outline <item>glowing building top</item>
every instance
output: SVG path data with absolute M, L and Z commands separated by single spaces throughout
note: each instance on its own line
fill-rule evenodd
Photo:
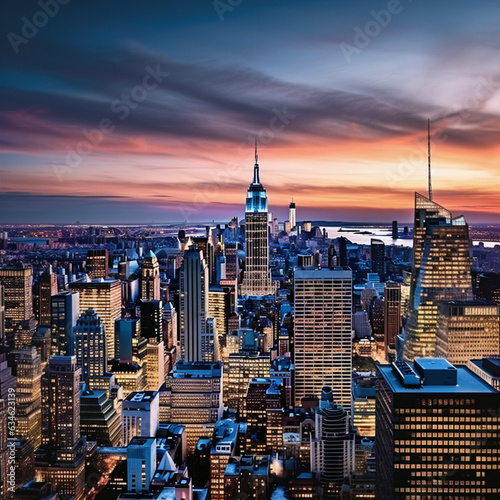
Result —
M 248 189 L 246 201 L 246 213 L 267 213 L 267 196 L 265 188 L 262 185 L 260 181 L 257 146 L 257 139 L 255 142 L 255 156 L 254 175 L 253 180 Z

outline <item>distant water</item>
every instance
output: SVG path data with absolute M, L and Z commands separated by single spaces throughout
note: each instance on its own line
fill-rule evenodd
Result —
M 412 247 L 413 241 L 412 237 L 401 237 L 396 240 L 392 240 L 392 227 L 386 226 L 358 226 L 354 227 L 344 226 L 320 226 L 321 230 L 325 229 L 329 238 L 334 239 L 343 236 L 353 243 L 361 245 L 370 245 L 372 239 L 378 239 L 382 241 L 387 245 L 397 245 L 407 247 Z M 492 241 L 483 242 L 485 248 L 492 248 L 500 244 L 500 241 L 496 242 Z M 474 240 L 472 245 L 478 245 L 481 241 Z M 362 233 L 372 233 L 370 234 L 360 234 Z M 402 235 L 401 230 L 399 235 Z

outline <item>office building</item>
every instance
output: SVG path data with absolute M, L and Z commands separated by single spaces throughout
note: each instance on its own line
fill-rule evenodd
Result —
M 159 395 L 157 391 L 143 391 L 130 393 L 123 402 L 122 409 L 122 444 L 127 445 L 134 436 L 155 436 L 159 423 Z
M 141 288 L 141 299 L 145 301 L 158 301 L 161 299 L 160 292 L 160 273 L 158 260 L 155 254 L 150 250 L 147 255 L 144 257 L 141 268 L 141 276 L 140 280 Z
M 467 362 L 467 367 L 475 374 L 490 385 L 496 390 L 500 392 L 500 358 L 491 358 L 477 359 L 471 360 Z
M 395 362 L 391 365 L 378 365 L 380 376 L 377 386 L 376 407 L 376 434 L 377 438 L 376 461 L 376 498 L 404 500 L 418 498 L 445 498 L 450 500 L 468 498 L 497 498 L 500 494 L 498 479 L 498 466 L 500 457 L 498 415 L 492 408 L 500 408 L 500 393 L 463 366 L 455 367 L 442 358 L 421 358 L 414 361 L 413 365 L 402 361 Z
M 221 418 L 223 409 L 222 392 L 222 365 L 219 361 L 214 363 L 198 362 L 186 362 L 180 359 L 169 374 L 165 386 L 160 392 L 160 409 L 162 416 L 162 422 L 166 422 L 184 424 L 186 431 L 187 452 L 192 453 L 199 439 L 211 437 L 216 422 Z
M 131 440 L 127 447 L 127 491 L 135 493 L 144 493 L 149 491 L 150 484 L 156 469 L 156 457 L 157 445 L 155 437 L 141 437 L 137 436 Z
M 389 355 L 395 356 L 395 339 L 400 334 L 402 325 L 401 284 L 392 282 L 386 282 L 384 292 L 384 342 L 385 354 L 386 360 Z
M 121 308 L 122 304 L 121 295 L 121 285 L 119 280 L 99 278 L 91 281 L 79 281 L 70 283 L 69 287 L 71 291 L 76 291 L 80 293 L 79 308 L 79 314 L 83 313 L 89 309 L 93 309 L 103 322 L 105 327 L 108 361 L 115 358 L 115 331 L 114 333 L 115 320 L 121 317 Z
M 140 303 L 141 325 L 141 336 L 147 339 L 154 338 L 159 342 L 163 340 L 163 309 L 162 302 L 158 300 L 145 301 L 141 300 Z
M 270 354 L 241 349 L 238 353 L 233 353 L 229 354 L 228 363 L 228 373 L 225 379 L 225 386 L 227 380 L 227 399 L 223 403 L 230 408 L 239 412 L 240 417 L 244 415 L 245 407 L 245 398 L 250 381 L 255 378 L 269 378 L 270 374 Z
M 413 261 L 409 305 L 409 318 L 407 323 L 403 354 L 405 360 L 411 361 L 416 357 L 435 356 L 438 300 L 472 300 L 471 264 L 468 226 L 463 216 L 452 218 L 451 212 L 422 195 L 415 193 L 415 218 L 413 248 Z
M 446 358 L 451 364 L 465 364 L 472 359 L 483 358 L 500 355 L 500 305 L 493 302 L 481 301 L 447 301 L 439 303 L 437 322 L 436 356 Z
M 311 471 L 318 478 L 323 489 L 323 494 L 327 498 L 331 495 L 341 495 L 342 485 L 349 483 L 350 476 L 354 471 L 354 459 L 355 437 L 351 428 L 349 412 L 333 401 L 333 393 L 330 387 L 323 387 L 321 394 L 320 405 L 316 407 L 314 436 L 311 440 Z
M 13 352 L 15 374 L 17 378 L 16 399 L 16 435 L 20 438 L 25 438 L 31 440 L 34 448 L 37 449 L 41 444 L 41 380 L 42 372 L 41 359 L 35 347 L 28 347 Z
M 124 399 L 133 392 L 138 392 L 146 390 L 146 367 L 137 365 L 134 362 L 117 360 L 113 360 L 109 370 L 115 377 L 116 384 L 122 388 Z
M 44 481 L 51 482 L 55 490 L 61 495 L 73 495 L 75 500 L 79 500 L 85 497 L 84 476 L 84 456 L 82 442 L 80 438 L 80 376 L 81 369 L 77 367 L 76 356 L 53 356 L 42 376 L 42 445 L 36 453 L 35 459 L 36 477 L 37 481 Z
M 156 338 L 150 338 L 147 345 L 146 370 L 147 391 L 158 391 L 161 385 L 165 382 L 167 373 L 165 363 L 165 350 L 163 341 L 158 342 Z
M 229 459 L 224 476 L 224 480 L 225 500 L 232 500 L 243 497 L 255 500 L 268 500 L 270 493 L 270 465 L 271 461 L 268 455 L 249 456 L 233 457 Z
M 269 265 L 269 246 L 268 215 L 267 196 L 266 191 L 260 181 L 259 172 L 258 156 L 256 147 L 255 157 L 254 174 L 253 180 L 248 189 L 247 193 L 245 215 L 245 267 L 243 279 L 240 290 L 241 295 L 246 296 L 264 296 L 274 293 Z
M 64 291 L 51 297 L 51 355 L 60 356 L 73 355 L 75 346 L 75 335 L 74 330 L 79 314 L 79 292 Z
M 82 436 L 86 436 L 87 441 L 95 441 L 99 447 L 119 446 L 121 441 L 121 421 L 120 414 L 108 394 L 106 390 L 92 389 L 84 386 L 80 396 L 80 431 Z
M 51 304 L 52 296 L 56 295 L 58 292 L 57 276 L 52 271 L 51 265 L 49 268 L 41 274 L 38 280 L 38 312 L 37 317 L 39 326 L 51 326 Z
M 169 349 L 177 345 L 178 333 L 177 312 L 172 302 L 166 302 L 163 308 L 163 339 L 165 343 L 166 348 Z
M 89 377 L 102 376 L 107 372 L 107 344 L 104 324 L 93 309 L 89 309 L 81 314 L 74 329 L 75 335 L 75 353 L 77 360 L 77 365 L 81 370 L 82 381 L 88 381 Z
M 375 415 L 376 393 L 376 378 L 368 375 L 359 375 L 353 378 L 353 424 L 359 436 L 364 437 L 374 437 L 376 428 Z
M 327 386 L 332 388 L 334 401 L 344 407 L 347 411 L 351 412 L 352 332 L 352 271 L 347 268 L 306 268 L 302 269 L 296 268 L 294 274 L 295 314 L 294 328 L 295 356 L 294 360 L 295 394 L 295 406 L 300 406 L 303 397 L 321 394 L 322 388 Z
M 244 434 L 245 424 L 240 424 L 228 419 L 223 420 L 219 420 L 215 425 L 210 447 L 210 496 L 211 500 L 224 500 L 224 476 L 226 468 L 230 458 L 236 456 L 240 453 L 242 434 Z
M 181 356 L 186 362 L 203 361 L 206 354 L 205 350 L 210 348 L 210 341 L 214 342 L 207 334 L 206 329 L 208 313 L 208 299 L 209 281 L 208 268 L 201 250 L 186 250 L 180 273 L 180 326 Z
M 227 331 L 227 323 L 230 307 L 230 295 L 228 291 L 220 287 L 210 287 L 208 294 L 208 316 L 216 320 L 217 335 L 222 336 L 226 335 Z
M 16 266 L 0 268 L 0 285 L 3 285 L 4 289 L 5 317 L 5 325 L 7 330 L 11 331 L 16 323 L 27 320 L 33 317 L 33 298 L 32 294 L 33 278 L 33 272 L 31 267 L 21 265 Z
M 87 253 L 85 265 L 88 275 L 92 279 L 100 278 L 107 279 L 109 275 L 109 253 L 107 249 L 89 249 Z
M 145 359 L 146 353 L 147 339 L 141 336 L 141 322 L 139 319 L 129 318 L 120 318 L 115 321 L 115 352 L 116 358 L 122 361 L 127 361 L 142 365 Z
M 385 245 L 383 241 L 376 239 L 371 239 L 371 269 L 372 273 L 376 273 L 380 276 L 385 276 Z
M 296 228 L 296 206 L 293 200 L 293 198 L 291 202 L 289 205 L 289 217 L 290 225 L 292 230 Z

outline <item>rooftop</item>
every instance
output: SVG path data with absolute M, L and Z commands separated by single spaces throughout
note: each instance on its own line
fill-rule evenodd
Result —
M 414 372 L 418 372 L 422 375 L 420 384 L 413 383 L 409 385 L 405 385 L 402 378 L 397 374 L 392 365 L 378 365 L 378 369 L 381 375 L 394 393 L 419 393 L 423 394 L 430 393 L 451 393 L 456 394 L 479 393 L 497 393 L 495 389 L 481 379 L 464 366 L 458 366 L 454 367 L 447 360 L 440 358 L 417 359 L 415 364 L 407 363 Z M 436 378 L 441 376 L 444 370 L 456 373 L 456 384 L 451 386 L 449 382 L 437 383 Z M 426 379 L 430 379 L 430 383 L 426 383 Z

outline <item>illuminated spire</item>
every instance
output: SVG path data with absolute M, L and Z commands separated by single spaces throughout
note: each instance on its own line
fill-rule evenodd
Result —
M 430 136 L 430 119 L 428 119 L 428 194 L 429 200 L 433 201 L 432 200 L 432 188 L 431 169 L 431 157 Z
M 259 168 L 258 161 L 258 159 L 257 138 L 255 138 L 255 158 L 254 173 L 253 184 L 260 184 Z

